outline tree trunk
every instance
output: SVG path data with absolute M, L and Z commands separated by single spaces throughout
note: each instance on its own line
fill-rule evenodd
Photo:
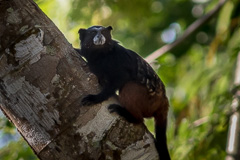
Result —
M 115 114 L 110 114 L 107 109 L 107 105 L 118 102 L 113 98 L 98 105 L 87 107 L 80 105 L 81 99 L 89 93 L 94 94 L 100 90 L 95 76 L 89 72 L 87 65 L 77 54 L 72 47 L 67 41 L 63 35 L 38 7 L 32 0 L 0 0 L 0 108 L 8 118 L 16 127 L 40 159 L 48 160 L 93 159 L 145 159 L 149 160 L 158 158 L 152 135 L 151 135 L 143 124 L 136 125 L 128 123 Z

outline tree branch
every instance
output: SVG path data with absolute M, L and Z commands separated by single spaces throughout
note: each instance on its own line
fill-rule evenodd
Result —
M 235 91 L 233 99 L 231 109 L 232 107 L 232 112 L 233 112 L 230 118 L 229 125 L 228 135 L 226 151 L 227 153 L 226 160 L 236 160 L 240 159 L 240 141 L 239 143 L 240 137 L 240 126 L 239 128 L 240 122 L 240 115 L 239 110 L 240 106 L 239 101 L 240 97 L 240 93 L 239 86 L 238 89 Z M 235 73 L 235 78 L 234 83 L 235 87 L 240 85 L 240 53 L 239 51 L 238 55 Z
M 170 44 L 165 45 L 159 49 L 155 51 L 145 58 L 146 61 L 150 63 L 154 61 L 157 58 L 170 51 L 179 45 L 183 42 L 189 37 L 198 29 L 206 23 L 218 13 L 223 6 L 227 1 L 228 0 L 219 0 L 219 2 L 215 8 L 211 11 L 199 19 L 197 20 L 188 27 L 182 36 L 172 43 Z
M 0 0 L 0 108 L 7 117 L 16 127 L 40 159 L 49 160 L 55 160 L 78 159 L 86 160 L 91 159 L 150 159 L 148 160 L 158 159 L 158 155 L 155 148 L 153 136 L 149 132 L 143 124 L 136 125 L 128 123 L 115 114 L 110 114 L 107 109 L 107 105 L 118 102 L 113 98 L 98 105 L 88 107 L 80 105 L 81 99 L 89 93 L 95 94 L 100 91 L 97 80 L 93 74 L 89 73 L 85 62 L 76 56 L 77 54 L 62 34 L 32 0 Z

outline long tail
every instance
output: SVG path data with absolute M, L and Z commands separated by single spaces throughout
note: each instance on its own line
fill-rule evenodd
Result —
M 155 145 L 157 149 L 160 159 L 161 160 L 171 160 L 167 146 L 166 130 L 167 124 L 167 120 L 162 120 L 161 118 L 157 117 L 155 117 L 155 130 L 156 138 Z

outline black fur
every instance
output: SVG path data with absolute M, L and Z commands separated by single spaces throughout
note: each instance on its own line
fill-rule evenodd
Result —
M 159 126 L 155 124 L 155 130 L 156 136 L 155 145 L 157 150 L 160 155 L 160 159 L 165 160 L 170 160 L 170 157 L 167 146 L 166 131 L 166 125 L 162 126 Z
M 125 108 L 117 104 L 111 104 L 108 108 L 110 112 L 111 113 L 115 112 L 119 114 L 121 116 L 125 118 L 128 122 L 133 123 L 139 123 L 139 121 L 132 116 Z
M 86 58 L 89 67 L 91 71 L 98 77 L 100 84 L 103 88 L 101 92 L 97 95 L 89 95 L 82 100 L 83 105 L 90 105 L 95 103 L 99 103 L 107 99 L 111 96 L 127 82 L 131 80 L 135 80 L 137 71 L 137 62 L 134 57 L 134 56 L 130 54 L 132 52 L 117 44 L 119 43 L 111 39 L 110 28 L 104 28 L 102 33 L 106 38 L 106 43 L 101 46 L 97 46 L 93 44 L 94 32 L 91 28 L 87 29 L 79 29 L 81 44 L 81 50 L 77 50 L 80 54 Z

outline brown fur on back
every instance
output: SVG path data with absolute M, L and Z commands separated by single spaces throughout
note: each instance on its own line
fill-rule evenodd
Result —
M 146 86 L 132 82 L 128 82 L 119 92 L 119 100 L 122 106 L 126 108 L 139 122 L 142 122 L 144 117 L 145 118 L 151 117 L 153 116 L 158 119 L 158 117 L 161 119 L 165 119 L 167 118 L 168 106 L 168 100 L 163 90 L 161 90 L 157 93 L 151 95 L 146 87 Z

